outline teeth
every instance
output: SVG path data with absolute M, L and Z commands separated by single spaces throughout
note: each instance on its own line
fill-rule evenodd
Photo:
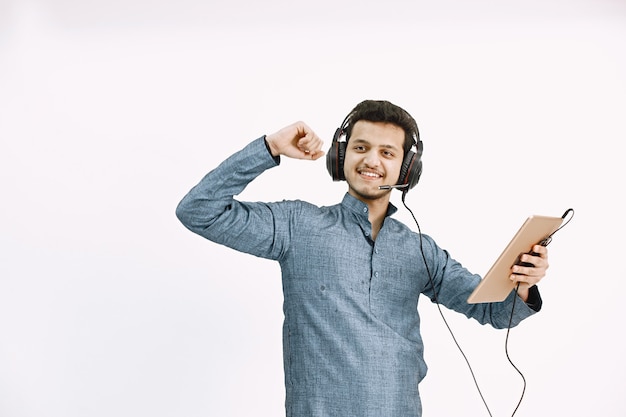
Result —
M 381 176 L 375 173 L 369 172 L 361 172 L 361 174 L 366 176 L 376 178 L 380 177 Z

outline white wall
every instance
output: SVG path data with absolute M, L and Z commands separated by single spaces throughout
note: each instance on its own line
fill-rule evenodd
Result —
M 550 249 L 551 269 L 541 286 L 545 310 L 512 331 L 508 350 L 529 383 L 518 415 L 624 416 L 624 372 L 622 305 L 624 289 L 623 151 L 626 132 L 626 4 L 618 0 L 435 1 L 378 1 L 254 2 L 105 0 L 5 1 L 0 4 L 0 360 L 0 417 L 201 416 L 282 416 L 284 396 L 281 346 L 282 298 L 278 267 L 273 263 L 221 248 L 186 231 L 173 215 L 177 202 L 209 169 L 251 140 L 301 118 L 329 143 L 335 128 L 354 105 L 364 98 L 385 98 L 408 109 L 419 122 L 425 147 L 423 181 L 406 197 L 424 230 L 474 272 L 484 273 L 528 214 L 560 215 L 568 206 L 577 209 L 575 219 L 557 235 Z M 430 373 L 421 387 L 426 416 L 487 415 L 463 362 L 433 305 L 421 305 Z M 448 313 L 449 321 L 472 363 L 494 415 L 510 415 L 521 393 L 521 380 L 505 359 L 504 334 Z M 301 198 L 322 205 L 340 200 L 346 184 L 331 182 L 322 160 L 312 163 L 284 160 L 282 166 L 263 175 L 240 198 L 270 200 Z M 403 207 L 397 216 L 414 227 Z

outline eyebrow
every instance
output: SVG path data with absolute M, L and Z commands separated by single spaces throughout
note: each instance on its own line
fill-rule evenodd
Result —
M 368 140 L 364 139 L 354 138 L 356 139 L 350 139 L 351 144 L 352 143 L 357 143 L 371 145 L 371 144 Z M 401 148 L 395 146 L 390 144 L 382 144 L 378 147 L 394 150 L 399 151 Z

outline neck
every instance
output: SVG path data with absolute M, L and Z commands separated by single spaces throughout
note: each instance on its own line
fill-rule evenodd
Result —
M 387 213 L 390 199 L 390 193 L 386 193 L 386 194 L 377 198 L 365 198 L 354 193 L 350 192 L 350 194 L 364 203 L 368 206 L 368 219 L 372 227 L 372 239 L 376 239 L 377 234 L 382 226 L 384 220 Z
M 389 200 L 388 198 L 383 201 L 380 199 L 369 201 L 364 201 L 368 206 L 369 213 L 368 217 L 371 222 L 378 221 L 382 222 L 387 213 L 389 204 Z

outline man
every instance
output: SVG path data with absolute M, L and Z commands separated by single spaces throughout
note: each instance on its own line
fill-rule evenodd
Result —
M 548 264 L 546 247 L 536 245 L 533 250 L 537 255 L 524 255 L 521 260 L 535 265 L 513 267 L 511 279 L 530 284 L 532 289 L 513 293 L 503 303 L 469 304 L 465 301 L 480 280 L 455 261 L 428 236 L 416 233 L 390 216 L 397 210 L 390 202 L 390 186 L 400 182 L 405 191 L 417 182 L 421 170 L 421 144 L 415 121 L 406 111 L 389 102 L 367 100 L 356 106 L 336 134 L 328 156 L 328 168 L 335 179 L 346 179 L 349 188 L 341 203 L 330 207 L 320 207 L 301 201 L 266 203 L 241 202 L 234 199 L 251 181 L 267 169 L 278 166 L 281 156 L 314 161 L 324 155 L 320 138 L 304 123 L 298 122 L 252 142 L 209 173 L 183 198 L 177 209 L 177 216 L 186 227 L 210 240 L 250 254 L 279 261 L 282 272 L 284 303 L 283 346 L 286 393 L 286 413 L 288 417 L 419 417 L 422 410 L 417 386 L 426 374 L 417 304 L 420 293 L 464 315 L 499 328 L 507 328 L 512 313 L 512 326 L 539 310 L 541 301 L 535 285 L 545 274 Z M 511 314 L 515 296 L 520 298 Z

